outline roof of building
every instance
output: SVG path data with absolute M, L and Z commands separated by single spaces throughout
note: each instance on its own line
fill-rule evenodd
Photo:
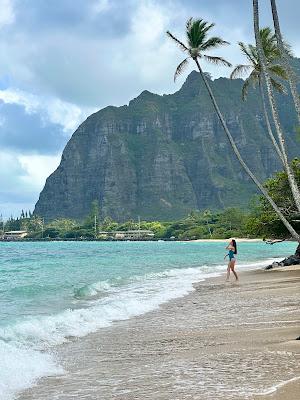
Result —
M 133 233 L 147 233 L 151 234 L 154 233 L 150 230 L 129 230 L 125 231 L 100 231 L 97 233 L 102 234 L 113 234 L 120 233 L 124 234 Z
M 27 231 L 21 230 L 19 231 L 9 231 L 3 233 L 5 234 L 20 234 L 27 233 Z
M 127 232 L 127 234 L 130 233 L 150 233 L 148 234 L 152 233 L 150 234 L 154 233 L 150 230 L 129 230 L 125 231 L 113 231 L 113 233 L 122 233 L 126 234 Z

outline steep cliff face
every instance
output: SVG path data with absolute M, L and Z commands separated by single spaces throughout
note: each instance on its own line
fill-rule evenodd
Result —
M 180 217 L 195 209 L 214 209 L 229 206 L 246 206 L 249 199 L 255 188 L 237 162 L 214 111 L 198 73 L 192 72 L 180 90 L 174 94 L 161 96 L 145 91 L 125 107 L 108 107 L 90 116 L 75 132 L 63 151 L 61 162 L 57 170 L 49 176 L 35 208 L 35 213 L 49 219 L 59 217 L 84 218 L 89 212 L 92 201 L 98 200 L 102 216 L 109 216 L 120 221 L 139 216 L 144 219 L 170 219 Z M 244 158 L 259 177 L 265 179 L 281 166 L 267 136 L 257 91 L 251 92 L 247 102 L 242 103 L 240 99 L 242 81 L 222 78 L 211 82 L 216 96 L 231 131 Z M 287 97 L 279 99 L 285 129 L 289 132 L 287 141 L 291 157 L 297 155 L 300 148 L 294 133 L 296 122 Z

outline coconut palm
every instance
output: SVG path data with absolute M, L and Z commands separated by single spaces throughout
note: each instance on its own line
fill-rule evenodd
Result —
M 286 172 L 288 177 L 289 183 L 297 209 L 300 213 L 300 191 L 296 181 L 294 173 L 289 163 L 287 153 L 284 134 L 282 128 L 280 121 L 276 103 L 272 87 L 271 79 L 267 67 L 267 60 L 263 50 L 262 39 L 261 41 L 259 26 L 259 19 L 258 0 L 253 0 L 253 5 L 254 27 L 255 36 L 257 52 L 261 69 L 262 77 L 263 81 L 266 85 L 266 87 L 272 115 L 276 131 L 279 141 L 279 146 L 283 157 L 283 161 Z
M 256 87 L 258 85 L 260 92 L 263 110 L 269 136 L 282 162 L 284 163 L 283 157 L 280 149 L 272 131 L 265 100 L 265 95 L 262 82 L 262 73 L 259 61 L 256 47 L 250 44 L 248 45 L 242 42 L 238 42 L 241 51 L 248 61 L 248 64 L 240 64 L 235 67 L 231 74 L 231 79 L 242 77 L 246 74 L 248 74 L 248 76 L 244 82 L 242 89 L 242 99 L 245 100 L 247 96 L 249 87 L 250 86 Z M 274 89 L 281 93 L 286 92 L 285 88 L 277 78 L 282 79 L 287 79 L 286 73 L 283 67 L 277 63 L 280 53 L 277 44 L 276 37 L 269 27 L 267 27 L 260 30 L 261 41 L 267 62 L 267 68 L 269 72 L 271 83 Z
M 281 61 L 283 66 L 286 71 L 289 84 L 294 103 L 299 123 L 300 125 L 300 100 L 297 88 L 295 73 L 294 72 L 290 65 L 290 55 L 285 46 L 284 43 L 281 32 L 279 20 L 276 3 L 276 0 L 270 0 L 271 4 L 275 33 L 277 39 L 278 47 L 280 51 Z
M 214 37 L 208 38 L 208 32 L 213 28 L 215 24 L 211 23 L 211 24 L 201 19 L 197 20 L 191 18 L 186 22 L 187 45 L 181 42 L 173 35 L 167 30 L 167 34 L 184 52 L 188 53 L 188 57 L 185 58 L 177 67 L 174 76 L 174 81 L 184 70 L 187 66 L 190 59 L 194 60 L 196 63 L 198 59 L 205 59 L 206 61 L 217 65 L 220 64 L 230 67 L 232 63 L 230 63 L 223 58 L 217 56 L 213 56 L 203 53 L 224 45 L 230 44 L 219 37 Z
M 252 172 L 244 161 L 227 126 L 225 119 L 220 110 L 209 83 L 201 66 L 199 60 L 204 60 L 218 64 L 230 66 L 231 64 L 221 57 L 212 56 L 205 54 L 207 51 L 229 43 L 218 37 L 214 37 L 208 38 L 209 31 L 214 27 L 214 24 L 210 24 L 202 19 L 193 19 L 191 18 L 187 21 L 186 28 L 187 43 L 185 44 L 168 31 L 167 34 L 179 47 L 187 56 L 177 67 L 175 72 L 174 79 L 183 72 L 184 68 L 187 66 L 189 59 L 195 62 L 213 105 L 214 108 L 235 155 L 245 171 L 257 186 L 272 206 L 275 211 L 293 237 L 300 242 L 300 237 L 282 213 L 273 200 L 269 195 L 267 191 Z

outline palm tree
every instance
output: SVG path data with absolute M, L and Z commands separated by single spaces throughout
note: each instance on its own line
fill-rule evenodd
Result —
M 238 42 L 241 51 L 248 61 L 248 64 L 240 64 L 235 67 L 231 74 L 231 79 L 242 77 L 247 73 L 249 74 L 242 87 L 242 99 L 245 100 L 247 96 L 250 84 L 254 87 L 258 86 L 259 87 L 263 110 L 269 136 L 283 164 L 284 164 L 283 156 L 272 131 L 265 100 L 265 95 L 262 82 L 262 73 L 256 47 L 251 44 L 247 45 L 242 42 Z M 271 81 L 273 88 L 280 92 L 285 92 L 285 88 L 276 78 L 285 79 L 287 78 L 284 68 L 276 63 L 280 54 L 277 44 L 276 37 L 272 32 L 270 28 L 267 27 L 260 30 L 260 34 L 263 48 L 267 63 L 267 68 L 269 72 Z
M 229 43 L 218 37 L 214 37 L 208 38 L 208 32 L 213 28 L 214 24 L 210 24 L 202 19 L 195 20 L 191 18 L 187 21 L 186 27 L 187 43 L 186 45 L 167 30 L 167 34 L 179 47 L 187 56 L 178 66 L 175 72 L 174 79 L 183 72 L 184 69 L 187 65 L 189 60 L 192 59 L 196 64 L 200 74 L 221 124 L 233 150 L 238 160 L 246 172 L 257 186 L 271 205 L 283 223 L 294 238 L 300 242 L 300 237 L 282 213 L 266 190 L 249 168 L 244 161 L 240 153 L 228 128 L 225 120 L 220 110 L 208 81 L 200 65 L 199 59 L 204 59 L 210 62 L 231 66 L 230 63 L 221 57 L 210 56 L 203 53 L 207 51 Z
M 297 88 L 295 73 L 294 72 L 290 65 L 289 58 L 290 60 L 290 55 L 287 51 L 286 47 L 285 47 L 281 32 L 279 20 L 276 3 L 276 0 L 270 0 L 271 4 L 275 33 L 277 40 L 278 46 L 280 51 L 281 61 L 283 66 L 286 71 L 289 84 L 294 103 L 299 123 L 300 125 L 300 100 Z
M 272 87 L 271 80 L 267 68 L 267 62 L 266 57 L 263 50 L 259 27 L 258 0 L 253 0 L 254 29 L 255 35 L 256 45 L 259 62 L 261 66 L 262 77 L 263 81 L 266 85 L 268 97 L 270 104 L 271 111 L 277 135 L 279 140 L 279 144 L 283 158 L 284 166 L 288 177 L 289 183 L 297 209 L 300 213 L 300 191 L 296 181 L 294 173 L 290 165 L 288 160 L 286 147 L 284 134 L 280 122 L 276 103 Z

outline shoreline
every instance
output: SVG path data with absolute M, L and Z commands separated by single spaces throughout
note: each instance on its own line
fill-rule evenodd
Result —
M 189 240 L 188 242 L 203 242 L 220 243 L 226 243 L 231 239 L 196 239 L 194 240 Z M 244 243 L 251 242 L 262 242 L 263 240 L 264 239 L 256 238 L 236 238 L 234 239 L 238 242 L 246 242 Z
M 226 386 L 222 379 L 233 385 L 232 374 L 236 370 L 237 381 L 244 373 L 245 361 L 253 364 L 254 369 L 246 367 L 248 381 L 254 380 L 249 387 L 253 399 L 296 400 L 300 381 L 295 379 L 300 376 L 299 355 L 300 341 L 294 340 L 299 336 L 298 293 L 297 286 L 300 280 L 300 266 L 291 270 L 287 267 L 266 271 L 259 269 L 240 272 L 240 283 L 224 284 L 224 276 L 212 277 L 194 284 L 194 291 L 183 297 L 172 300 L 153 311 L 125 321 L 117 322 L 110 327 L 102 329 L 83 338 L 78 338 L 58 347 L 67 375 L 41 379 L 36 386 L 22 393 L 17 400 L 49 400 L 54 397 L 63 400 L 70 397 L 107 400 L 120 398 L 127 400 L 144 397 L 150 399 L 158 398 L 164 400 L 203 399 L 242 399 L 246 397 L 238 393 L 222 387 L 223 395 L 213 393 L 215 384 Z M 210 382 L 210 376 L 206 377 L 208 390 L 202 392 L 203 386 L 199 384 L 199 371 L 215 371 L 219 371 L 214 380 Z M 184 392 L 176 382 L 182 380 L 182 375 L 186 375 Z M 261 393 L 255 392 L 255 379 L 259 379 L 256 383 L 261 389 Z M 269 363 L 264 368 L 271 368 L 267 372 L 261 365 L 266 359 Z M 263 376 L 263 381 L 256 375 L 257 371 Z M 262 387 L 269 378 L 270 381 L 266 388 Z M 224 360 L 218 358 L 216 354 L 221 354 Z M 243 380 L 239 385 L 247 385 Z M 290 370 L 285 367 L 290 364 Z
M 28 238 L 24 238 L 6 239 L 0 238 L 0 242 L 5 243 L 18 242 L 22 243 L 27 242 L 126 242 L 130 241 L 135 242 L 156 242 L 160 241 L 169 242 L 213 242 L 211 243 L 220 242 L 227 242 L 231 239 L 185 239 L 187 240 L 182 239 L 164 238 L 148 238 L 150 239 L 143 238 L 127 239 L 129 238 L 117 239 L 109 238 L 111 239 L 93 238 L 33 238 Z M 237 241 L 242 242 L 260 242 L 264 239 L 257 238 L 236 238 Z M 291 240 L 286 240 L 287 242 Z

